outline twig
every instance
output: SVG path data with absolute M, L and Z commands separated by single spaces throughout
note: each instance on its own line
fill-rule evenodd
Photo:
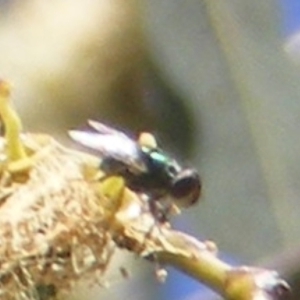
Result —
M 98 158 L 65 148 L 48 136 L 27 134 L 20 135 L 21 123 L 9 104 L 10 91 L 7 84 L 0 83 L 0 113 L 4 122 L 6 133 L 0 152 L 4 158 L 1 165 L 0 190 L 1 201 L 0 214 L 0 299 L 37 299 L 45 289 L 55 295 L 71 288 L 73 284 L 86 277 L 95 281 L 105 273 L 113 256 L 115 246 L 125 248 L 147 259 L 163 265 L 170 264 L 211 287 L 227 299 L 236 300 L 265 300 L 286 299 L 289 290 L 288 286 L 275 271 L 248 267 L 232 267 L 216 258 L 216 246 L 211 242 L 201 242 L 183 233 L 172 230 L 169 224 L 158 224 L 148 207 L 148 202 L 141 196 L 128 189 L 122 177 L 109 177 L 103 181 L 94 180 L 100 173 Z

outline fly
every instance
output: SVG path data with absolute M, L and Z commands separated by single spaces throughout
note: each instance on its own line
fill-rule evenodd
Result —
M 178 205 L 180 207 L 189 207 L 197 202 L 201 193 L 201 181 L 198 172 L 194 169 L 181 167 L 177 162 L 157 146 L 154 136 L 148 133 L 142 133 L 137 141 L 133 140 L 123 133 L 105 125 L 94 121 L 89 121 L 89 125 L 97 132 L 75 131 L 70 131 L 71 138 L 83 145 L 100 152 L 101 156 L 101 160 L 100 167 L 107 176 L 116 175 L 122 176 L 125 180 L 127 186 L 133 191 L 146 194 L 149 199 L 149 207 L 154 216 L 159 222 L 163 222 L 167 221 L 167 215 L 172 204 Z M 169 199 L 169 206 L 164 204 L 166 199 Z

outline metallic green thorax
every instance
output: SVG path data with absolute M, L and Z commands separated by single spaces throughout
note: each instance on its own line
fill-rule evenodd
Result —
M 132 185 L 137 186 L 142 186 L 150 190 L 156 194 L 161 194 L 165 192 L 167 187 L 171 185 L 172 179 L 177 173 L 179 169 L 178 164 L 161 150 L 157 148 L 141 147 L 142 154 L 144 158 L 143 159 L 146 165 L 147 172 L 139 174 L 140 175 L 130 179 Z

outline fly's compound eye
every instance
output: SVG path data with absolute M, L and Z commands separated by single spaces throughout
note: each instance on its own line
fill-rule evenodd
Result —
M 171 195 L 176 202 L 177 205 L 181 207 L 188 207 L 196 203 L 200 197 L 201 191 L 201 181 L 199 175 L 196 170 L 190 169 L 185 169 L 180 172 L 174 179 L 172 184 Z

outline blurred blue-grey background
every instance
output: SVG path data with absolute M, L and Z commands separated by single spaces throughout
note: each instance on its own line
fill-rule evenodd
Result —
M 202 201 L 198 206 L 188 210 L 174 220 L 174 226 L 199 238 L 215 240 L 223 258 L 233 263 L 256 264 L 267 261 L 276 265 L 276 259 L 299 249 L 300 225 L 300 140 L 299 135 L 300 113 L 300 3 L 296 0 L 266 1 L 254 0 L 208 0 L 196 1 L 146 0 L 60 1 L 17 0 L 1 1 L 0 22 L 0 75 L 14 83 L 14 102 L 23 118 L 26 130 L 51 133 L 64 143 L 70 142 L 66 137 L 66 130 L 84 125 L 86 120 L 93 118 L 125 130 L 135 135 L 142 130 L 154 131 L 162 145 L 186 164 L 195 166 L 201 174 L 204 188 Z M 137 271 L 138 276 L 106 292 L 94 291 L 90 297 L 112 299 L 124 299 L 124 295 L 138 299 L 212 299 L 211 294 L 195 282 L 171 270 L 166 285 L 157 284 L 150 266 L 144 266 Z M 300 269 L 300 261 L 293 263 L 293 273 L 281 262 L 285 274 L 290 277 Z

